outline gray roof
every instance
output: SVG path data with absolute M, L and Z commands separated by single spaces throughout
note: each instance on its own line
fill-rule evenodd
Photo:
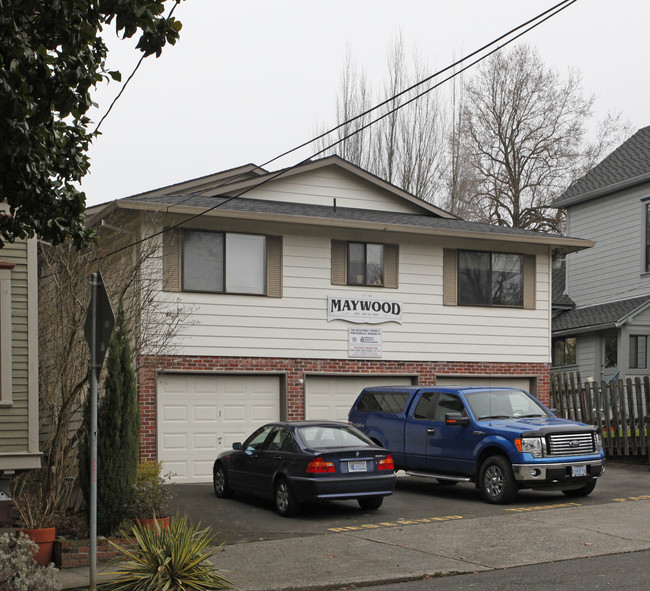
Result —
M 572 309 L 561 313 L 554 317 L 552 321 L 552 333 L 574 330 L 583 330 L 593 327 L 601 327 L 605 325 L 614 325 L 645 308 L 650 302 L 650 295 L 648 295 L 619 301 Z
M 574 183 L 552 204 L 556 207 L 564 207 L 590 198 L 594 198 L 642 182 L 650 181 L 650 125 L 639 130 L 597 165 Z
M 166 207 L 181 206 L 205 211 L 211 208 L 232 211 L 276 215 L 367 222 L 425 228 L 447 229 L 457 231 L 488 233 L 496 235 L 530 237 L 541 236 L 562 239 L 563 237 L 520 228 L 514 228 L 440 217 L 430 214 L 415 214 L 331 206 L 251 199 L 242 197 L 205 196 L 198 194 L 164 195 L 138 195 L 121 199 L 120 203 L 129 202 Z
M 559 308 L 575 308 L 575 302 L 565 293 L 566 273 L 566 262 L 563 257 L 560 266 L 554 266 L 552 272 L 552 306 L 554 309 Z

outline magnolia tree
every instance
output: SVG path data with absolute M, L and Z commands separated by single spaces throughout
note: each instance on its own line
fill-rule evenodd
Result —
M 159 239 L 151 239 L 131 246 L 138 237 L 132 214 L 117 213 L 97 224 L 98 244 L 78 252 L 71 243 L 55 246 L 40 243 L 39 332 L 40 364 L 39 368 L 42 450 L 44 454 L 43 490 L 55 500 L 54 506 L 65 505 L 76 476 L 76 446 L 83 431 L 82 410 L 89 383 L 88 377 L 89 349 L 83 332 L 90 298 L 90 280 L 93 273 L 100 269 L 114 311 L 123 308 L 125 329 L 129 336 L 132 359 L 137 372 L 139 360 L 145 355 L 150 359 L 159 354 L 173 354 L 173 341 L 191 310 L 174 301 L 161 297 L 162 281 Z M 144 225 L 153 233 L 162 228 L 154 216 L 149 216 Z

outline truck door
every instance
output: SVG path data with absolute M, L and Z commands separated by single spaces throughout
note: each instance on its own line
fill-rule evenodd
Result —
M 404 457 L 407 464 L 407 468 L 411 470 L 427 470 L 427 430 L 429 426 L 429 417 L 433 406 L 433 402 L 438 393 L 426 391 L 420 394 L 420 398 L 414 401 L 413 410 L 409 412 L 404 425 Z
M 463 402 L 460 397 L 452 393 L 440 393 L 431 412 L 431 418 L 428 422 L 427 435 L 427 470 L 435 472 L 464 475 L 473 474 L 475 461 L 473 457 L 473 450 L 478 440 L 471 425 L 462 426 L 458 425 L 446 425 L 445 420 L 446 413 L 459 413 L 465 416 L 469 416 Z

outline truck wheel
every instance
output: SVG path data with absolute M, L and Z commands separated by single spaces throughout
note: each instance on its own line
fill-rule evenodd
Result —
M 513 502 L 518 491 L 510 463 L 507 459 L 502 456 L 495 455 L 490 457 L 482 464 L 480 472 L 480 489 L 484 500 L 489 503 L 496 504 L 507 504 Z
M 588 496 L 594 489 L 596 485 L 596 480 L 594 480 L 579 488 L 572 489 L 562 490 L 563 494 L 569 497 L 581 497 Z
M 280 478 L 275 487 L 274 499 L 277 513 L 284 517 L 290 517 L 295 515 L 299 512 L 300 506 L 293 493 L 286 478 Z
M 357 499 L 359 506 L 364 510 L 376 510 L 382 505 L 383 501 L 383 496 L 371 496 L 369 497 L 361 497 Z

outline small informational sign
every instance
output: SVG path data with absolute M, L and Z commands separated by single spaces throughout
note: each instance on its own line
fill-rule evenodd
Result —
M 382 358 L 382 328 L 367 328 L 355 327 L 349 329 L 349 357 L 365 357 Z

